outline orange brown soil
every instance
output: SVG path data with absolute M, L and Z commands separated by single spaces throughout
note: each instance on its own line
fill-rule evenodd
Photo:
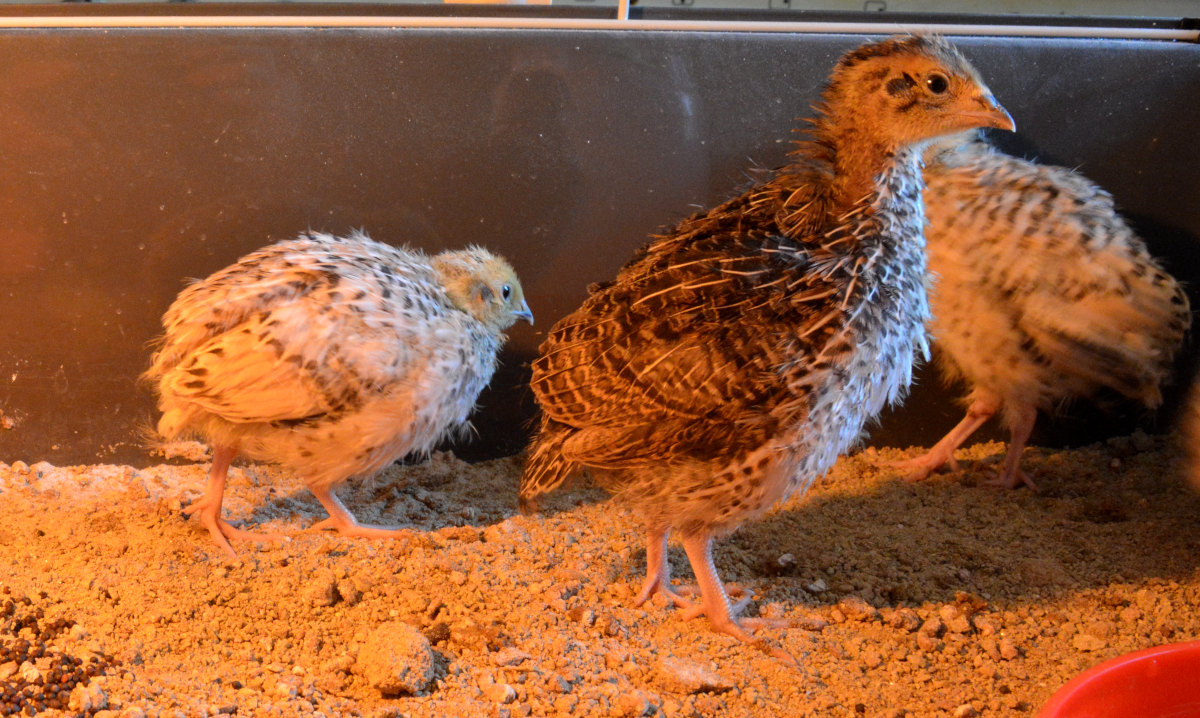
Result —
M 1041 493 L 985 488 L 1005 447 L 984 443 L 959 453 L 964 471 L 909 484 L 885 463 L 917 452 L 870 449 L 843 460 L 811 490 L 717 544 L 720 575 L 755 591 L 749 614 L 789 618 L 794 627 L 764 633 L 799 660 L 799 669 L 689 621 L 667 605 L 629 606 L 644 571 L 644 539 L 632 515 L 586 487 L 554 496 L 539 517 L 515 516 L 519 458 L 469 465 L 446 453 L 343 487 L 338 493 L 361 521 L 412 527 L 411 537 L 394 541 L 353 540 L 302 531 L 324 514 L 301 484 L 271 467 L 235 466 L 226 493 L 226 517 L 293 537 L 283 544 L 239 544 L 240 562 L 229 562 L 199 525 L 180 513 L 204 488 L 205 463 L 149 467 L 0 464 L 0 603 L 15 597 L 15 618 L 42 611 L 40 640 L 31 624 L 0 618 L 0 649 L 30 636 L 46 645 L 28 667 L 0 661 L 0 691 L 50 671 L 62 655 L 101 674 L 61 694 L 71 709 L 43 711 L 45 715 L 154 716 L 780 716 L 1030 716 L 1064 682 L 1083 669 L 1124 652 L 1200 636 L 1200 497 L 1179 475 L 1171 439 L 1138 435 L 1071 451 L 1030 449 L 1024 460 Z M 691 578 L 681 548 L 669 553 L 677 580 Z

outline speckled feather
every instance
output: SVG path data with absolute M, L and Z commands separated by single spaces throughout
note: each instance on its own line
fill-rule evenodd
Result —
M 1152 408 L 1161 403 L 1160 389 L 1191 320 L 1188 301 L 1179 284 L 1150 256 L 1143 242 L 1117 213 L 1111 196 L 1079 173 L 1060 167 L 1040 165 L 999 152 L 972 135 L 941 144 L 930 153 L 926 194 L 930 266 L 938 277 L 933 294 L 934 320 L 931 325 L 941 368 L 951 378 L 965 378 L 975 396 L 984 391 L 998 397 L 1007 413 L 1024 406 L 1052 410 L 1065 400 L 1093 395 L 1106 387 Z
M 167 439 L 192 433 L 260 460 L 278 462 L 295 471 L 310 486 L 330 486 L 348 477 L 376 471 L 406 453 L 426 451 L 448 434 L 463 429 L 478 396 L 491 378 L 511 315 L 484 316 L 468 306 L 470 273 L 492 273 L 520 288 L 508 264 L 479 248 L 429 257 L 418 251 L 386 245 L 358 233 L 346 238 L 311 232 L 264 248 L 184 290 L 164 316 L 165 335 L 146 376 L 158 388 L 163 415 L 158 430 Z
M 648 522 L 692 533 L 724 533 L 814 480 L 859 436 L 866 421 L 907 389 L 914 359 L 925 351 L 923 325 L 928 317 L 919 156 L 909 145 L 926 137 L 903 124 L 923 110 L 906 63 L 934 57 L 963 89 L 983 87 L 972 69 L 949 45 L 929 38 L 906 38 L 867 46 L 844 57 L 835 71 L 806 143 L 800 145 L 790 166 L 765 183 L 658 236 L 623 268 L 614 281 L 594 287 L 581 308 L 555 325 L 533 365 L 533 391 L 544 413 L 520 490 L 526 506 L 583 467 L 590 467 L 599 482 L 634 504 Z M 897 125 L 869 130 L 850 117 L 865 92 L 902 107 Z

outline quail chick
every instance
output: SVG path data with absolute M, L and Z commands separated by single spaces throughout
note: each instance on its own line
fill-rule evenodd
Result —
M 1154 409 L 1161 401 L 1160 389 L 1190 322 L 1189 301 L 1177 282 L 1150 256 L 1143 242 L 1120 217 L 1109 194 L 1078 173 L 1065 168 L 1041 165 L 1001 153 L 973 133 L 938 143 L 929 149 L 925 192 L 929 262 L 936 279 L 931 298 L 934 317 L 930 325 L 940 368 L 950 380 L 963 379 L 969 387 L 967 416 L 925 455 L 901 464 L 919 479 L 952 461 L 953 451 L 994 414 L 1001 412 L 1010 432 L 1009 449 L 994 484 L 1009 488 L 1035 485 L 1018 464 L 1039 410 L 1048 411 L 1073 398 L 1092 396 L 1105 387 Z
M 915 355 L 926 350 L 923 326 L 928 316 L 920 164 L 921 144 L 933 137 L 983 125 L 1011 129 L 1014 125 L 966 60 L 944 40 L 930 37 L 901 37 L 865 45 L 839 59 L 809 128 L 810 140 L 798 146 L 789 165 L 758 186 L 657 236 L 625 265 L 614 280 L 594 287 L 581 307 L 555 324 L 533 365 L 532 390 L 544 413 L 522 479 L 520 497 L 524 510 L 582 468 L 643 516 L 647 537 L 647 574 L 636 603 L 660 591 L 690 616 L 706 614 L 714 630 L 751 642 L 746 623 L 738 621 L 712 563 L 711 541 L 814 481 L 859 436 L 865 421 L 907 389 Z M 678 531 L 697 579 L 701 601 L 696 607 L 672 590 L 664 554 L 669 530 Z
M 226 470 L 236 454 L 280 464 L 301 477 L 330 515 L 313 528 L 333 528 L 347 536 L 395 537 L 397 530 L 359 524 L 333 493 L 333 487 L 351 476 L 373 473 L 407 453 L 428 451 L 444 437 L 464 427 L 480 392 L 492 378 L 506 331 L 517 319 L 533 320 L 515 272 L 505 260 L 477 247 L 430 256 L 413 249 L 391 247 L 357 232 L 346 238 L 312 232 L 260 249 L 184 290 L 163 317 L 165 333 L 145 377 L 157 388 L 162 416 L 157 428 L 164 440 L 196 434 L 212 444 L 213 459 L 205 495 L 190 507 L 227 555 L 237 556 L 228 540 L 262 537 L 237 529 L 220 517 Z

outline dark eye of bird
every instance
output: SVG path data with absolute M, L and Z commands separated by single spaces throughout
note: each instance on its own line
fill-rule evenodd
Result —
M 502 296 L 504 300 L 509 300 L 511 293 L 511 289 L 510 285 L 504 285 L 502 288 Z
M 941 94 L 947 91 L 949 84 L 948 79 L 943 75 L 939 73 L 934 73 L 929 75 L 926 81 L 927 86 L 932 93 L 937 94 Z

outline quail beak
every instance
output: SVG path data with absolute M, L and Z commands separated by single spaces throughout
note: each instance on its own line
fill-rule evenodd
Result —
M 531 326 L 534 325 L 534 317 L 532 313 L 524 299 L 523 299 L 519 310 L 513 312 L 513 315 L 519 319 L 527 321 Z
M 1009 112 L 1000 105 L 990 93 L 985 93 L 974 98 L 975 102 L 982 108 L 978 110 L 968 110 L 956 113 L 961 117 L 974 121 L 980 127 L 988 127 L 1011 131 L 1016 129 L 1015 123 Z

